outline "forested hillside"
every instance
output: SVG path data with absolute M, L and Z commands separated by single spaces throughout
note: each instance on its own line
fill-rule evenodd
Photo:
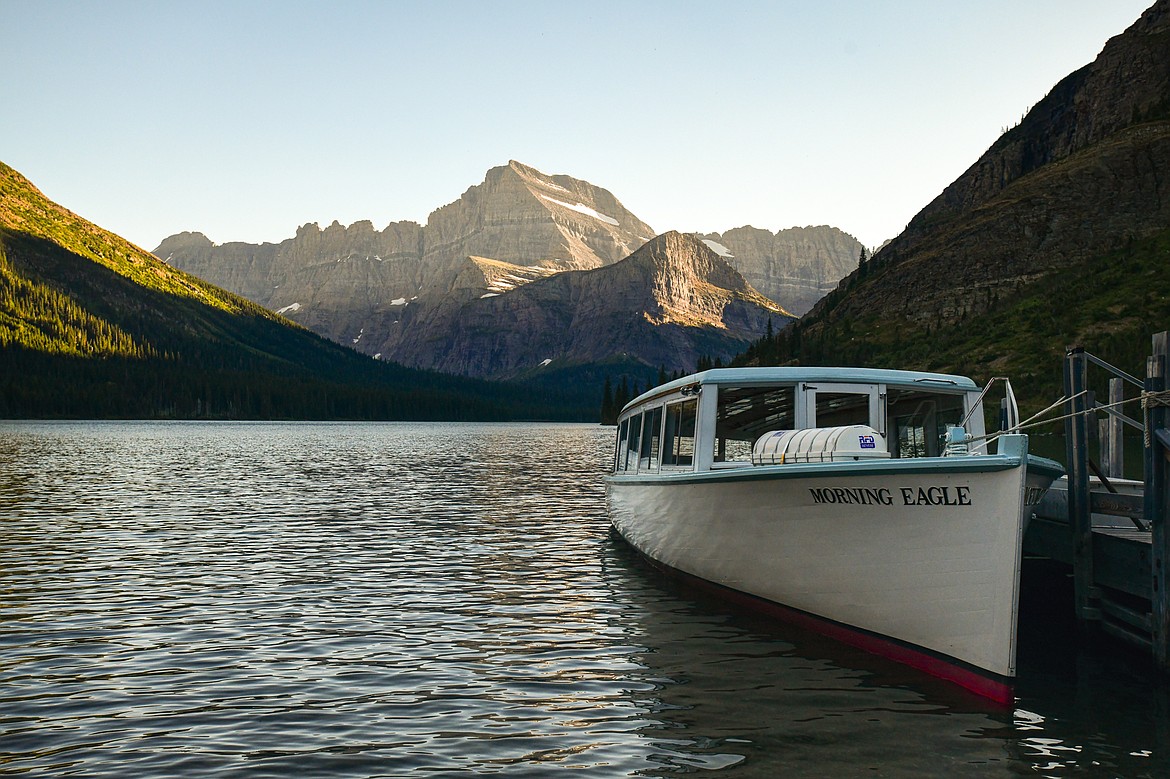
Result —
M 1137 376 L 1143 376 L 1152 333 L 1170 328 L 1170 234 L 1170 230 L 1069 268 L 999 297 L 987 311 L 962 315 L 955 320 L 911 329 L 895 318 L 880 315 L 842 318 L 831 327 L 810 327 L 801 321 L 770 339 L 761 339 L 735 361 L 735 365 L 798 363 L 812 365 L 851 365 L 907 368 L 971 375 L 982 382 L 994 375 L 1009 375 L 1022 401 L 1031 407 L 1045 406 L 1061 396 L 1061 364 L 1066 347 L 1078 345 Z M 864 282 L 855 282 L 856 288 L 864 291 Z
M 913 219 L 905 231 L 844 280 L 799 321 L 773 338 L 760 340 L 737 363 L 846 364 L 957 372 L 982 379 L 1007 373 L 1031 406 L 1045 405 L 1061 396 L 1061 360 L 1067 346 L 1079 345 L 1136 375 L 1142 375 L 1151 333 L 1170 328 L 1170 28 L 1170 0 L 1159 0 L 1127 31 L 1109 41 L 1095 61 L 1065 78 L 971 167 Z
M 381 363 L 328 342 L 272 312 L 166 265 L 150 254 L 46 199 L 32 184 L 0 162 L 0 417 L 274 418 L 437 419 L 587 418 L 596 407 L 560 405 L 554 397 L 534 400 L 513 386 L 465 380 Z

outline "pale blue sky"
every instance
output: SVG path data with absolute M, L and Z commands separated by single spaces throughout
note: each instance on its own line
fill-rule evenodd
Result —
M 516 159 L 551 174 L 566 173 L 608 189 L 655 230 L 722 231 L 745 224 L 774 230 L 806 224 L 833 224 L 872 246 L 892 237 L 1063 76 L 1095 59 L 1106 40 L 1130 26 L 1153 0 L 803 0 L 692 2 L 490 2 L 165 2 L 0 0 L 0 160 L 19 170 L 53 200 L 148 249 L 181 230 L 203 231 L 214 241 L 282 241 L 307 222 L 420 220 L 482 180 L 487 169 Z

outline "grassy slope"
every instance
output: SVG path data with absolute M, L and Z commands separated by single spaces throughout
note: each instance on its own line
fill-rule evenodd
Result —
M 245 312 L 263 315 L 262 309 L 238 297 L 160 262 L 146 251 L 84 219 L 47 199 L 26 179 L 10 167 L 0 162 L 0 227 L 8 236 L 23 235 L 48 241 L 71 253 L 96 263 L 146 288 L 198 301 L 215 308 L 235 313 Z

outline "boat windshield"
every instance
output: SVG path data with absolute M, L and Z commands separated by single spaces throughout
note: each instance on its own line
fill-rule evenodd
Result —
M 964 395 L 959 393 L 925 392 L 920 390 L 890 388 L 887 400 L 887 415 L 890 422 L 889 429 L 894 433 L 891 449 L 892 457 L 933 457 L 942 454 L 942 440 L 949 426 L 958 425 L 964 414 Z
M 942 451 L 942 438 L 949 426 L 958 424 L 965 412 L 963 392 L 890 387 L 881 404 L 872 406 L 871 399 L 878 390 L 852 392 L 840 390 L 817 391 L 812 401 L 815 427 L 860 424 L 891 431 L 890 452 L 892 457 L 918 457 L 939 456 Z M 719 387 L 713 454 L 714 463 L 751 463 L 753 442 L 769 431 L 799 429 L 803 427 L 797 411 L 797 386 Z M 880 425 L 883 409 L 886 425 Z
M 754 441 L 768 431 L 797 428 L 795 417 L 795 386 L 771 386 L 767 387 L 719 387 L 716 417 L 714 462 L 739 462 L 750 463 Z

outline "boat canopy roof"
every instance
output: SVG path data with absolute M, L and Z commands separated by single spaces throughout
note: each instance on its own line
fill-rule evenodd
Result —
M 649 390 L 630 401 L 623 410 L 627 410 L 653 398 L 696 385 L 717 385 L 741 387 L 751 386 L 793 384 L 800 382 L 820 382 L 870 384 L 884 384 L 888 386 L 918 387 L 929 386 L 938 389 L 949 389 L 957 391 L 979 391 L 980 387 L 969 378 L 963 376 L 915 371 L 844 367 L 785 366 L 779 367 L 717 368 L 685 376 Z

